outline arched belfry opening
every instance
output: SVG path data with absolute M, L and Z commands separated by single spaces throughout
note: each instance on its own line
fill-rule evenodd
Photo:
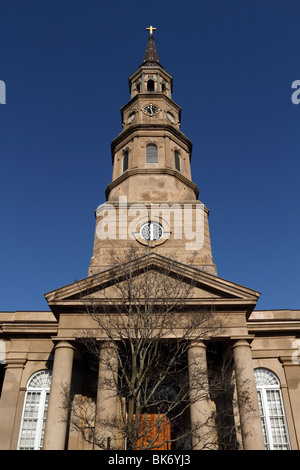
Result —
M 147 91 L 150 92 L 154 92 L 155 90 L 155 85 L 154 80 L 150 79 L 147 82 Z

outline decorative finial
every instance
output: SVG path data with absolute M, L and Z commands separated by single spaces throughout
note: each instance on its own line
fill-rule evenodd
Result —
M 150 35 L 152 35 L 154 30 L 156 30 L 156 28 L 152 26 L 149 27 L 145 29 L 150 31 Z

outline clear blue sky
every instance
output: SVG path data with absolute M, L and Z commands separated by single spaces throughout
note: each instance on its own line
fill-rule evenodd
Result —
M 94 210 L 105 201 L 104 191 L 112 175 L 110 143 L 121 130 L 120 109 L 129 99 L 128 78 L 142 62 L 148 37 L 147 26 L 156 26 L 155 40 L 161 64 L 174 76 L 173 100 L 182 107 L 182 130 L 193 143 L 192 168 L 193 180 L 201 190 L 199 198 L 210 210 L 210 227 L 213 253 L 219 276 L 262 292 L 257 308 L 263 309 L 300 308 L 299 189 L 300 159 L 300 107 L 291 102 L 291 83 L 300 78 L 300 4 L 298 0 L 212 0 L 145 2 L 138 1 L 60 0 L 2 0 L 0 26 L 0 78 L 7 86 L 7 105 L 0 105 L 0 197 L 1 211 L 0 250 L 0 310 L 48 310 L 43 294 L 87 276 L 94 238 Z

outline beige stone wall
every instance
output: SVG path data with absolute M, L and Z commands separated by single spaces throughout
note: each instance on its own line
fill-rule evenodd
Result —
M 252 354 L 254 367 L 262 367 L 271 370 L 278 378 L 280 383 L 291 445 L 293 450 L 299 450 L 300 446 L 300 341 L 299 337 L 300 325 L 300 310 L 270 310 L 268 311 L 254 311 L 249 319 L 248 326 L 249 331 L 255 333 L 255 338 L 252 344 Z
M 16 449 L 18 440 L 25 395 L 27 384 L 31 376 L 39 370 L 48 369 L 51 364 L 51 353 L 53 346 L 51 336 L 57 334 L 57 322 L 52 312 L 22 312 L 0 312 L 0 342 L 4 337 L 5 345 L 5 350 L 2 357 L 6 367 L 0 402 L 0 450 Z
M 115 258 L 126 259 L 126 252 L 131 244 L 141 249 L 141 255 L 146 247 L 156 253 L 196 267 L 216 275 L 216 268 L 212 257 L 208 219 L 209 212 L 199 201 L 195 202 L 180 201 L 171 205 L 159 202 L 155 204 L 151 203 L 135 204 L 105 204 L 99 207 L 96 213 L 96 224 L 93 253 L 89 270 L 89 276 L 112 266 L 112 251 Z M 150 220 L 158 221 L 162 226 L 164 231 L 163 237 L 159 240 L 148 242 L 143 239 L 140 234 L 140 227 Z

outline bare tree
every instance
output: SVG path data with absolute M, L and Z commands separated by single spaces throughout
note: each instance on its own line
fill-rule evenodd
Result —
M 72 396 L 68 403 L 70 407 L 70 424 L 81 433 L 84 439 L 93 444 L 94 448 L 120 448 L 125 445 L 127 449 L 153 449 L 192 448 L 201 434 L 202 448 L 213 448 L 226 447 L 225 442 L 230 442 L 235 432 L 233 407 L 224 409 L 226 395 L 231 394 L 231 404 L 233 384 L 231 369 L 224 360 L 218 362 L 218 373 L 211 374 L 208 389 L 206 368 L 191 366 L 191 357 L 188 369 L 188 352 L 190 345 L 220 335 L 224 326 L 216 321 L 213 304 L 206 308 L 199 308 L 193 298 L 195 285 L 174 259 L 162 258 L 160 263 L 156 258 L 154 263 L 150 252 L 142 253 L 132 247 L 121 261 L 112 254 L 111 268 L 106 283 L 101 291 L 91 289 L 82 299 L 85 311 L 94 321 L 95 328 L 82 333 L 78 339 L 89 358 L 89 364 L 94 362 L 107 372 L 94 380 L 99 390 L 99 382 L 107 397 L 115 397 L 118 415 L 111 414 L 104 402 L 101 414 L 97 408 L 95 396 Z M 205 417 L 192 428 L 189 421 L 189 409 L 192 403 L 199 403 L 204 400 L 217 402 L 215 414 L 217 418 Z M 216 431 L 216 424 L 222 431 Z M 216 369 L 214 364 L 210 370 Z M 111 441 L 109 436 L 115 436 Z

